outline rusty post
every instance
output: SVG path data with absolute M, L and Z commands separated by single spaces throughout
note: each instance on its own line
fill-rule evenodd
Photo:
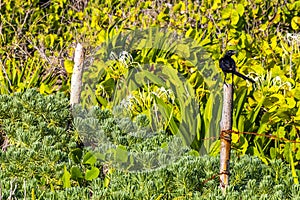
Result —
M 223 193 L 225 193 L 226 188 L 229 184 L 229 179 L 230 175 L 229 168 L 230 157 L 231 143 L 232 118 L 233 98 L 233 84 L 230 84 L 224 83 L 223 88 L 223 106 L 221 124 L 220 123 L 221 127 L 220 139 L 221 143 L 220 152 L 220 186 L 222 190 Z

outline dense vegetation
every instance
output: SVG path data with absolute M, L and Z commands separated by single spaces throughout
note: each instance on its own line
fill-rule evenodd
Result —
M 219 187 L 219 180 L 217 175 L 219 170 L 219 158 L 207 156 L 200 157 L 192 151 L 185 154 L 176 162 L 153 170 L 140 172 L 130 172 L 113 168 L 102 161 L 85 149 L 81 149 L 79 144 L 74 141 L 75 133 L 68 130 L 70 119 L 70 114 L 68 106 L 68 99 L 61 94 L 44 96 L 33 90 L 29 90 L 22 94 L 18 92 L 12 96 L 2 95 L 0 107 L 2 129 L 8 136 L 10 145 L 1 150 L 1 182 L 3 198 L 21 198 L 25 197 L 33 199 L 131 199 L 168 199 L 172 198 L 187 199 L 224 199 Z M 247 156 L 239 157 L 233 152 L 231 176 L 231 185 L 226 196 L 229 199 L 247 199 L 251 198 L 256 199 L 260 198 L 267 199 L 287 199 L 299 197 L 299 186 L 293 184 L 292 174 L 288 166 L 280 160 L 271 161 L 269 167 L 257 158 Z M 109 124 L 105 122 L 118 119 L 106 110 L 100 111 L 102 129 L 112 128 L 116 130 L 120 127 L 120 123 Z M 160 135 L 156 140 L 152 139 L 150 147 L 148 141 L 137 142 L 133 148 L 145 149 L 150 148 L 159 148 L 160 143 L 168 139 Z M 98 171 L 92 171 L 96 167 Z
M 218 189 L 219 179 L 206 180 L 218 173 L 218 142 L 203 139 L 217 136 L 221 109 L 222 75 L 218 68 L 218 60 L 226 49 L 236 49 L 239 53 L 235 58 L 238 70 L 254 79 L 257 83 L 253 85 L 235 77 L 235 95 L 233 129 L 242 132 L 252 132 L 269 136 L 264 137 L 247 134 L 233 134 L 233 150 L 231 186 L 227 194 L 228 199 L 270 198 L 279 199 L 297 198 L 299 194 L 298 182 L 300 153 L 299 148 L 299 99 L 299 80 L 300 58 L 299 54 L 300 2 L 292 0 L 287 2 L 278 0 L 266 1 L 230 1 L 147 1 L 143 0 L 117 1 L 88 0 L 72 1 L 61 0 L 45 1 L 32 0 L 28 1 L 0 1 L 0 92 L 1 172 L 1 191 L 3 198 L 24 197 L 47 199 L 77 198 L 138 199 L 177 199 L 224 198 Z M 94 82 L 93 88 L 83 87 L 82 102 L 95 105 L 91 113 L 71 113 L 68 100 L 73 63 L 72 59 L 76 42 L 81 42 L 86 49 L 85 66 L 91 71 L 86 71 L 83 78 L 85 83 Z M 176 158 L 166 165 L 156 165 L 166 158 L 157 158 L 153 163 L 139 162 L 135 158 L 122 160 L 131 152 L 143 153 L 164 151 L 171 148 L 172 141 L 180 134 L 193 149 L 181 149 Z M 96 126 L 97 133 L 104 133 L 117 147 L 97 154 L 93 142 L 100 144 L 104 142 L 100 137 L 86 144 L 81 131 L 91 126 L 78 127 L 78 123 Z M 128 91 L 132 95 L 123 109 L 117 106 Z M 198 152 L 202 147 L 210 156 L 200 157 Z M 171 37 L 175 37 L 180 41 L 168 46 Z M 111 50 L 115 50 L 115 59 L 107 59 Z M 137 165 L 143 172 L 129 172 Z M 153 115 L 154 105 L 158 108 L 157 115 Z M 147 41 L 153 42 L 151 47 L 147 46 Z M 143 76 L 137 73 L 142 68 Z M 122 169 L 117 164 L 123 164 Z

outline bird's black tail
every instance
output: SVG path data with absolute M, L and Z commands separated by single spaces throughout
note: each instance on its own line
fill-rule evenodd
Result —
M 245 80 L 247 80 L 253 83 L 255 83 L 255 81 L 248 77 L 247 77 L 244 75 L 236 71 L 232 73 L 234 73 L 234 74 L 244 79 Z

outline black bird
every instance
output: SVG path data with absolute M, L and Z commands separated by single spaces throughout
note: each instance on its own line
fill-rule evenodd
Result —
M 230 50 L 226 52 L 224 57 L 222 57 L 219 61 L 219 65 L 222 70 L 224 73 L 225 77 L 224 82 L 226 79 L 226 75 L 227 73 L 231 73 L 236 75 L 240 77 L 253 83 L 255 83 L 255 81 L 236 71 L 236 64 L 234 60 L 230 57 L 236 53 L 236 51 Z

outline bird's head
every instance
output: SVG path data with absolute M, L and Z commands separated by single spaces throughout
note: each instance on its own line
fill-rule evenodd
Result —
M 225 55 L 230 57 L 238 52 L 233 50 L 228 50 Z

